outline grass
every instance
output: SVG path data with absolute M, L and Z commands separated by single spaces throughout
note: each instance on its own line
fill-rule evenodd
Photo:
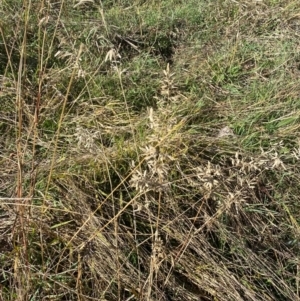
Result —
M 0 300 L 173 300 L 299 300 L 299 164 L 300 154 L 299 131 L 299 7 L 296 0 L 266 1 L 183 1 L 177 0 L 155 1 L 83 1 L 39 2 L 9 0 L 0 3 L 0 128 L 1 134 L 0 143 Z

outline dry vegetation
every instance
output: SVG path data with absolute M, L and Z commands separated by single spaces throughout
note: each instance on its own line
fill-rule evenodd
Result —
M 0 300 L 26 300 L 189 301 L 195 300 L 228 301 L 299 300 L 300 201 L 300 159 L 299 121 L 300 103 L 300 3 L 295 0 L 202 0 L 139 1 L 135 0 L 28 1 L 7 0 L 0 2 L 0 167 Z

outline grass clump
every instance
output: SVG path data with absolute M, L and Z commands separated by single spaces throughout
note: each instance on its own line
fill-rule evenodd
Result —
M 24 2 L 23 6 L 12 0 L 0 4 L 0 98 L 1 162 L 0 189 L 0 300 L 240 300 L 299 300 L 299 161 L 300 157 L 299 128 L 299 66 L 298 43 L 299 15 L 295 1 L 171 1 L 104 1 Z

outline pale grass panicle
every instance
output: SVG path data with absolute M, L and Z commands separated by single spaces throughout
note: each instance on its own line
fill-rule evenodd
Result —
M 145 146 L 147 147 L 141 148 L 142 154 L 144 158 L 148 168 L 152 173 L 153 175 L 157 175 L 160 180 L 165 180 L 167 177 L 169 171 L 168 166 L 169 165 L 165 163 L 168 161 L 166 160 L 170 158 L 164 154 L 161 154 L 158 147 L 149 146 Z
M 191 187 L 199 189 L 199 191 L 217 202 L 219 208 L 224 208 L 225 212 L 231 208 L 235 208 L 235 212 L 237 212 L 239 207 L 247 203 L 247 199 L 249 194 L 249 190 L 253 191 L 257 186 L 261 174 L 267 170 L 271 170 L 275 169 L 280 170 L 285 170 L 285 165 L 282 158 L 274 148 L 267 151 L 262 151 L 257 157 L 247 156 L 239 152 L 234 153 L 236 154 L 231 159 L 231 166 L 228 166 L 228 163 L 224 164 L 214 164 L 209 161 L 205 164 L 199 164 L 199 166 L 192 168 L 192 174 L 188 177 L 180 168 L 178 169 Z
M 156 231 L 154 236 L 154 240 L 151 258 L 151 262 L 155 272 L 158 272 L 160 265 L 165 256 L 164 251 L 163 243 L 162 239 L 158 236 L 158 232 Z
M 217 179 L 221 179 L 222 176 L 220 167 L 221 166 L 212 164 L 208 161 L 206 166 L 199 166 L 195 168 L 195 174 L 198 179 L 203 186 L 201 187 L 206 191 L 210 191 L 219 184 L 219 180 Z
M 285 166 L 282 160 L 282 158 L 274 148 L 270 148 L 272 149 L 268 151 L 263 151 L 265 150 L 261 149 L 261 153 L 259 156 L 255 157 L 249 157 L 249 158 L 241 156 L 242 155 L 238 153 L 240 152 L 236 152 L 235 157 L 231 159 L 232 165 L 236 167 L 239 167 L 240 171 L 244 174 L 248 174 L 249 172 L 253 172 L 257 171 L 260 172 L 263 170 L 272 169 L 270 170 L 277 169 L 285 169 Z
M 134 168 L 134 170 L 130 182 L 131 186 L 135 188 L 140 193 L 144 192 L 145 193 L 149 191 L 161 191 L 162 187 L 166 188 L 167 178 L 169 170 L 168 165 L 164 164 L 163 160 L 157 158 L 157 153 L 154 147 L 146 147 L 142 148 L 143 154 L 142 152 L 141 157 L 145 159 L 145 164 L 147 165 L 142 165 L 143 170 L 141 172 L 138 168 Z
M 159 191 L 165 190 L 168 186 L 168 177 L 172 165 L 175 160 L 170 153 L 174 145 L 172 139 L 164 139 L 165 136 L 169 136 L 173 129 L 173 125 L 175 121 L 173 117 L 169 115 L 165 115 L 165 108 L 161 107 L 155 112 L 151 106 L 148 110 L 148 121 L 150 133 L 147 136 L 143 146 L 138 147 L 141 151 L 140 156 L 144 163 L 140 165 L 141 171 L 134 167 L 134 169 L 130 182 L 135 189 L 140 192 L 146 192 L 150 190 Z M 177 139 L 175 134 L 175 139 Z
M 180 94 L 178 90 L 178 86 L 176 85 L 174 75 L 175 77 L 175 73 L 171 73 L 169 64 L 167 64 L 167 66 L 165 70 L 163 70 L 164 78 L 160 81 L 161 83 L 160 97 L 155 97 L 156 101 L 157 99 L 157 104 L 158 108 L 167 108 L 168 104 L 179 102 L 183 95 Z
M 271 156 L 271 160 L 273 161 L 271 167 L 271 169 L 275 169 L 282 170 L 280 169 L 286 170 L 286 168 L 278 153 L 276 152 L 274 152 Z
M 177 89 L 177 86 L 175 85 L 173 77 L 174 77 L 175 73 L 171 73 L 170 70 L 170 66 L 168 63 L 167 66 L 166 70 L 163 71 L 165 77 L 164 78 L 161 82 L 162 83 L 161 90 L 161 94 L 162 96 L 171 97 L 174 90 Z
M 96 131 L 97 132 L 93 132 L 80 126 L 77 126 L 74 135 L 77 142 L 77 145 L 78 149 L 83 149 L 86 153 L 86 151 L 92 154 L 96 154 L 98 149 L 98 148 L 95 141 L 99 135 L 100 134 Z
M 149 178 L 146 170 L 145 170 L 142 172 L 135 168 L 130 180 L 130 183 L 131 187 L 135 188 L 137 192 L 141 193 L 145 193 L 151 190 L 150 183 L 150 178 Z
M 228 137 L 228 136 L 235 137 L 235 135 L 233 131 L 229 126 L 226 126 L 221 129 L 219 131 L 217 135 L 217 138 Z

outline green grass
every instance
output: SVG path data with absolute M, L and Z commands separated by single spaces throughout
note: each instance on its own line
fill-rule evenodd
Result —
M 299 6 L 296 0 L 266 1 L 180 1 L 176 0 L 156 1 L 88 1 L 38 2 L 8 0 L 0 3 L 0 168 L 0 300 L 173 300 L 281 300 L 299 300 L 299 207 L 298 203 L 300 172 L 299 115 L 300 109 L 299 86 Z M 221 136 L 225 129 L 230 135 Z

